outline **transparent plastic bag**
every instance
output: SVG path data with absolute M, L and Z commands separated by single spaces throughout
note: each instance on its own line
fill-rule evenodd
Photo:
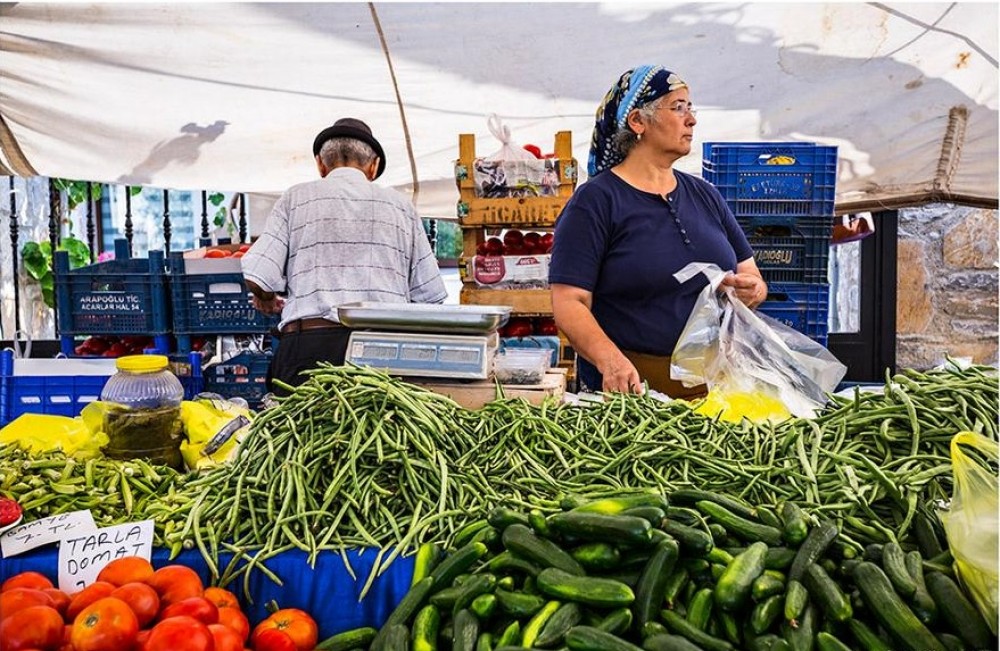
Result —
M 998 502 L 998 476 L 995 470 L 998 460 L 998 443 L 980 434 L 965 431 L 958 433 L 951 441 L 952 470 L 954 479 L 953 493 L 950 508 L 941 514 L 949 546 L 955 561 L 956 574 L 973 599 L 994 634 L 997 634 L 998 600 Z M 963 445 L 980 452 L 987 465 L 964 450 Z
M 473 177 L 478 197 L 488 198 L 534 197 L 555 194 L 558 184 L 558 174 L 554 175 L 554 186 L 551 172 L 555 170 L 553 161 L 540 159 L 521 146 L 513 142 L 509 127 L 503 124 L 497 114 L 492 114 L 487 122 L 491 132 L 501 143 L 500 149 L 485 157 L 476 159 L 473 164 Z
M 702 273 L 710 280 L 699 296 L 671 357 L 671 377 L 687 386 L 704 384 L 719 397 L 728 394 L 761 396 L 761 404 L 772 404 L 776 398 L 792 415 L 810 418 L 827 402 L 829 396 L 846 373 L 846 368 L 825 347 L 766 315 L 755 313 L 736 298 L 732 288 L 718 289 L 726 273 L 712 263 L 691 263 L 674 275 L 680 283 L 686 282 Z M 766 414 L 772 418 L 776 410 L 769 407 Z M 748 413 L 747 417 L 755 419 L 756 414 Z M 749 404 L 745 399 L 737 404 Z

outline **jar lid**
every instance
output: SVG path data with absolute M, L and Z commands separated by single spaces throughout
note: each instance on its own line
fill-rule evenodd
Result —
M 169 361 L 166 355 L 131 355 L 118 358 L 116 364 L 117 369 L 119 370 L 137 373 L 147 373 L 160 371 L 168 368 Z

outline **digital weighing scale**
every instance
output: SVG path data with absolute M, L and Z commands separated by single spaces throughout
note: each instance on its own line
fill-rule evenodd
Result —
M 505 306 L 399 304 L 363 302 L 342 305 L 338 309 L 338 318 L 342 324 L 353 329 L 348 343 L 346 361 L 382 369 L 393 375 L 472 380 L 484 380 L 490 377 L 499 341 L 497 329 L 507 322 L 512 308 Z

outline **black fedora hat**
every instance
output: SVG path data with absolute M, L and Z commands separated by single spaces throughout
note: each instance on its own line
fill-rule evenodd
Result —
M 369 126 L 362 121 L 354 118 L 342 118 L 320 132 L 316 137 L 313 144 L 313 150 L 314 156 L 318 155 L 324 143 L 331 138 L 342 137 L 357 139 L 372 147 L 379 159 L 378 168 L 374 178 L 381 176 L 384 171 L 386 164 L 384 151 L 379 142 L 375 139 Z

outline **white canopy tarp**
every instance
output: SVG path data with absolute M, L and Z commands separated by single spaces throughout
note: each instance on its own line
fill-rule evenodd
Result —
M 180 189 L 207 189 L 276 195 L 289 185 L 316 177 L 310 146 L 317 132 L 345 115 L 368 121 L 386 150 L 388 169 L 379 182 L 412 194 L 423 216 L 453 218 L 458 194 L 453 177 L 459 133 L 477 133 L 478 155 L 489 155 L 501 146 L 486 127 L 489 114 L 498 113 L 518 144 L 533 143 L 551 152 L 556 131 L 570 130 L 583 181 L 595 106 L 622 71 L 641 63 L 665 64 L 688 82 L 699 111 L 693 153 L 678 163 L 679 169 L 699 174 L 703 141 L 808 141 L 839 146 L 837 210 L 900 206 L 940 200 L 995 207 L 998 195 L 998 7 L 997 3 L 831 4 L 749 3 L 502 3 L 118 3 L 14 3 L 0 6 L 0 172 Z

